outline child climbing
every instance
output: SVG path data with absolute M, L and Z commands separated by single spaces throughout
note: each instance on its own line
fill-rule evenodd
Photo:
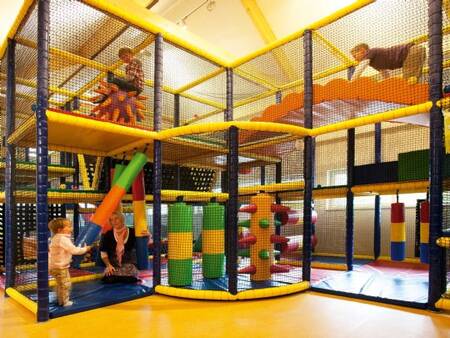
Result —
M 426 58 L 426 52 L 425 47 L 412 43 L 403 44 L 385 48 L 369 48 L 368 44 L 362 43 L 355 46 L 351 51 L 352 56 L 359 63 L 354 72 L 352 79 L 356 79 L 360 77 L 364 70 L 369 66 L 379 71 L 384 80 L 390 76 L 389 70 L 402 69 L 403 77 L 411 83 L 417 83 L 421 77 L 424 63 Z
M 125 77 L 124 79 L 116 77 L 111 73 L 108 73 L 108 82 L 115 84 L 121 89 L 128 92 L 136 92 L 138 96 L 143 91 L 144 87 L 144 74 L 142 64 L 140 60 L 135 57 L 131 48 L 127 47 L 121 47 L 118 53 L 119 58 L 127 65 L 125 71 Z
M 57 299 L 59 305 L 65 307 L 70 306 L 74 303 L 70 299 L 70 293 L 71 285 L 69 267 L 72 259 L 72 255 L 82 255 L 89 251 L 92 247 L 88 246 L 84 246 L 83 248 L 77 247 L 72 243 L 71 236 L 73 228 L 70 220 L 63 218 L 57 218 L 49 222 L 49 228 L 53 234 L 49 248 L 49 270 L 55 279 L 56 281 Z
M 107 82 L 101 81 L 98 89 L 94 91 L 101 94 L 91 99 L 92 102 L 98 104 L 92 111 L 92 115 L 101 118 L 110 120 L 115 122 L 131 124 L 144 120 L 144 113 L 145 105 L 141 101 L 146 100 L 146 97 L 140 95 L 144 88 L 144 74 L 141 61 L 135 57 L 131 48 L 124 47 L 119 50 L 118 54 L 121 60 L 126 64 L 125 74 L 124 78 L 115 77 L 112 72 L 108 72 Z

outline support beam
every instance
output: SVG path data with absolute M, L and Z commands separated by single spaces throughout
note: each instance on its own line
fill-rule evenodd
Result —
M 311 244 L 312 228 L 312 197 L 314 176 L 313 167 L 313 148 L 314 144 L 311 136 L 307 136 L 304 139 L 304 190 L 303 223 L 303 252 L 302 275 L 303 281 L 311 281 L 311 276 L 312 242 Z M 303 43 L 304 49 L 304 81 L 305 85 L 304 92 L 304 128 L 313 128 L 313 61 L 312 38 L 312 31 L 306 30 Z
M 37 51 L 37 67 L 38 71 L 37 78 L 36 139 L 37 168 L 36 177 L 36 212 L 37 234 L 37 300 L 38 306 L 37 321 L 47 321 L 49 318 L 49 295 L 48 272 L 48 201 L 47 197 L 48 183 L 48 129 L 46 111 L 48 106 L 49 86 L 49 49 L 50 13 L 50 0 L 38 0 L 38 17 L 37 38 L 38 42 Z
M 5 289 L 15 286 L 16 268 L 17 237 L 16 220 L 16 203 L 15 194 L 16 186 L 15 182 L 16 166 L 16 149 L 15 145 L 8 142 L 6 146 L 5 190 L 5 255 L 5 264 L 6 272 Z M 16 84 L 15 80 L 16 68 L 15 60 L 16 42 L 9 39 L 7 51 L 7 78 L 6 101 L 6 139 L 15 131 L 16 110 Z
M 374 249 L 373 247 L 374 253 L 374 260 L 378 259 L 381 253 L 381 210 L 380 195 L 375 195 L 374 216 Z M 375 123 L 375 130 L 375 163 L 377 164 L 382 162 L 382 156 L 381 152 L 382 148 L 382 137 L 381 133 L 382 133 L 381 123 Z
M 161 229 L 162 225 L 161 212 L 162 167 L 162 143 L 158 140 L 154 140 L 153 147 L 153 238 L 154 242 L 153 253 L 153 286 L 155 287 L 161 283 Z M 155 54 L 154 58 L 155 62 L 154 69 L 154 131 L 161 131 L 162 123 L 163 92 L 162 88 L 163 78 L 163 38 L 161 34 L 158 34 L 155 39 Z
M 249 15 L 264 41 L 267 44 L 275 42 L 277 39 L 266 18 L 255 0 L 241 0 L 244 7 Z M 283 49 L 275 49 L 270 52 L 272 52 L 280 68 L 287 78 L 291 81 L 295 78 L 296 73 Z
M 354 178 L 355 149 L 355 129 L 353 128 L 347 131 L 347 183 L 346 206 L 346 234 L 345 238 L 346 258 L 347 270 L 352 272 L 353 266 L 354 240 L 354 195 L 352 189 Z
M 428 304 L 431 309 L 434 309 L 437 302 L 446 289 L 446 256 L 445 249 L 440 247 L 436 244 L 436 240 L 442 236 L 443 212 L 443 169 L 445 156 L 444 149 L 444 129 L 442 109 L 437 104 L 442 97 L 442 65 L 443 57 L 442 44 L 443 40 L 442 33 L 442 0 L 428 0 L 428 16 L 429 56 L 428 60 L 429 64 L 429 92 L 432 105 L 430 112 L 430 213 L 429 240 L 429 283 Z

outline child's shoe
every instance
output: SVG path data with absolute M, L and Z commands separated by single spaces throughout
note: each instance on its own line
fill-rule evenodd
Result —
M 68 301 L 62 306 L 64 307 L 68 307 L 73 305 L 73 302 L 72 301 Z

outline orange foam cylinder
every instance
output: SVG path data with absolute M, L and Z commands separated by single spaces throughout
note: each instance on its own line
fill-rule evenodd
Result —
M 91 221 L 96 224 L 100 226 L 104 225 L 108 220 L 111 214 L 116 211 L 123 197 L 126 193 L 125 189 L 119 186 L 115 185 L 111 189 L 106 196 L 103 201 L 97 209 Z

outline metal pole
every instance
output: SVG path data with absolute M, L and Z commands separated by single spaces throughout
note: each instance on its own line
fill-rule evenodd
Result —
M 381 212 L 380 195 L 375 195 L 374 216 L 374 258 L 375 260 L 379 258 L 381 251 Z M 382 163 L 381 152 L 382 141 L 381 132 L 381 123 L 375 123 L 375 163 Z
M 153 153 L 154 158 L 153 163 L 153 238 L 154 242 L 153 263 L 153 285 L 156 286 L 161 284 L 161 206 L 162 172 L 162 146 L 161 141 L 155 139 Z M 163 39 L 161 34 L 157 34 L 155 38 L 154 93 L 154 131 L 161 131 L 163 97 L 162 93 L 163 77 Z
M 6 272 L 5 289 L 15 285 L 16 267 L 17 254 L 16 250 L 17 242 L 16 217 L 16 202 L 14 194 L 16 186 L 15 176 L 16 166 L 16 146 L 7 142 L 6 149 L 5 187 L 5 264 Z M 7 54 L 7 78 L 6 101 L 6 141 L 15 129 L 16 88 L 15 61 L 15 50 L 16 44 L 15 40 L 9 40 Z
M 36 202 L 38 242 L 37 249 L 37 300 L 38 306 L 37 321 L 47 321 L 49 317 L 49 296 L 48 273 L 48 203 L 47 199 L 48 181 L 48 128 L 46 114 L 46 110 L 48 106 L 49 62 L 49 40 L 50 18 L 50 0 L 38 0 L 38 19 L 37 38 L 38 42 L 37 69 L 37 95 L 36 124 L 36 145 L 37 162 L 36 185 Z
M 429 294 L 428 303 L 430 308 L 434 309 L 434 304 L 441 296 L 445 292 L 446 286 L 446 262 L 445 249 L 438 246 L 436 241 L 442 234 L 443 211 L 442 207 L 443 199 L 443 176 L 444 150 L 443 143 L 444 137 L 443 133 L 444 129 L 442 112 L 441 108 L 437 106 L 437 102 L 442 98 L 442 75 L 443 69 L 442 65 L 443 59 L 442 40 L 442 0 L 429 0 L 428 5 L 429 65 L 429 95 L 433 105 L 430 111 L 430 204 L 429 250 Z
M 347 189 L 346 212 L 346 237 L 345 241 L 346 255 L 346 262 L 348 271 L 351 271 L 353 268 L 353 253 L 354 247 L 353 242 L 354 238 L 354 197 L 353 193 L 351 189 L 353 185 L 354 172 L 355 150 L 355 129 L 353 128 L 348 130 L 347 135 Z
M 303 281 L 310 281 L 311 275 L 311 271 L 312 247 L 311 243 L 312 227 L 312 194 L 314 177 L 313 166 L 313 151 L 314 143 L 312 137 L 308 136 L 304 138 L 304 177 L 305 185 L 304 189 L 303 242 L 303 262 L 302 269 Z M 303 44 L 304 48 L 304 128 L 313 128 L 313 66 L 313 55 L 312 34 L 312 30 L 306 30 L 304 36 L 304 40 Z

